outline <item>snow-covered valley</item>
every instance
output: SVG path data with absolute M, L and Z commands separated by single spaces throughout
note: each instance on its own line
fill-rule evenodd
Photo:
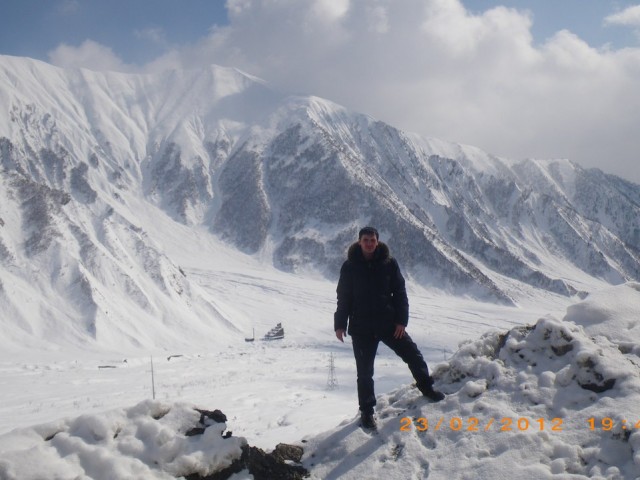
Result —
M 335 284 L 322 279 L 291 275 L 265 266 L 220 244 L 215 244 L 217 255 L 204 255 L 197 264 L 184 267 L 187 274 L 217 300 L 218 309 L 242 327 L 239 335 L 223 344 L 216 337 L 195 339 L 192 347 L 139 350 L 89 349 L 19 350 L 3 353 L 3 381 L 7 382 L 0 420 L 5 430 L 27 424 L 39 423 L 60 412 L 70 416 L 79 411 L 98 411 L 114 406 L 124 406 L 152 396 L 151 362 L 154 358 L 156 398 L 170 401 L 183 400 L 201 404 L 205 408 L 219 408 L 234 418 L 234 429 L 260 447 L 273 448 L 278 441 L 293 441 L 315 424 L 322 430 L 326 427 L 327 414 L 335 422 L 351 417 L 357 409 L 355 390 L 355 369 L 350 344 L 342 345 L 334 336 L 332 319 L 335 308 Z M 534 322 L 546 313 L 562 311 L 568 303 L 563 297 L 550 297 L 544 305 L 531 301 L 528 307 L 513 308 L 431 293 L 420 287 L 410 285 L 410 332 L 431 364 L 444 361 L 456 351 L 461 341 L 475 339 L 491 328 L 509 329 L 516 325 Z M 381 392 L 411 380 L 410 373 L 387 347 L 381 347 L 377 368 L 377 384 Z M 326 390 L 330 354 L 334 353 L 340 389 L 330 392 Z M 282 341 L 265 342 L 260 339 L 277 321 L 283 324 L 286 334 Z M 246 342 L 243 337 L 251 337 L 255 328 L 256 342 Z M 27 385 L 43 386 L 35 391 Z M 269 392 L 268 402 L 261 392 Z M 286 420 L 291 415 L 298 421 Z M 180 234 L 173 239 L 180 243 Z

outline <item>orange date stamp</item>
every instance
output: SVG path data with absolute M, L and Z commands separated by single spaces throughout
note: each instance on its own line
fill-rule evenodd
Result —
M 448 430 L 451 431 L 482 432 L 497 431 L 504 432 L 545 431 L 558 432 L 563 431 L 563 420 L 557 417 L 552 419 L 520 417 L 516 418 L 512 417 L 508 417 L 496 418 L 492 417 L 482 420 L 477 417 L 452 417 L 448 419 L 441 417 L 430 420 L 424 417 L 415 418 L 407 417 L 400 418 L 400 431 L 405 432 L 409 432 L 415 430 L 419 432 Z

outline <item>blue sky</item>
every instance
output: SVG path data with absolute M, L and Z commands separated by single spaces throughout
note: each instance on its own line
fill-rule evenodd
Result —
M 85 40 L 90 39 L 109 47 L 127 63 L 144 63 L 161 54 L 167 46 L 192 42 L 205 35 L 214 24 L 228 24 L 224 0 L 6 0 L 2 0 L 0 20 L 0 53 L 48 60 L 48 54 L 60 44 L 79 45 Z
M 205 36 L 213 25 L 225 25 L 229 23 L 224 0 L 2 0 L 0 20 L 0 53 L 48 60 L 48 54 L 60 44 L 79 45 L 88 38 L 109 47 L 127 63 L 145 63 L 158 56 L 169 46 L 192 43 Z M 640 1 L 602 0 L 462 0 L 465 7 L 472 13 L 479 13 L 499 5 L 529 12 L 533 15 L 532 33 L 535 42 L 541 43 L 559 30 L 568 29 L 596 48 L 608 44 L 616 48 L 640 44 L 640 39 L 634 29 L 620 26 L 605 25 L 604 18 L 633 5 L 639 5 Z
M 568 158 L 588 167 L 597 167 L 640 183 L 640 65 L 640 0 L 160 0 L 2 0 L 0 11 L 0 54 L 32 57 L 65 68 L 84 68 L 145 74 L 173 68 L 199 68 L 212 64 L 238 68 L 261 78 L 274 87 L 295 94 L 318 95 L 406 130 L 445 140 L 474 145 L 497 155 L 511 159 L 534 158 Z
M 600 47 L 609 44 L 616 49 L 630 45 L 640 45 L 640 39 L 631 28 L 605 24 L 605 18 L 628 7 L 640 4 L 640 1 L 598 0 L 506 0 L 502 1 L 490 0 L 463 0 L 464 5 L 472 12 L 479 12 L 498 5 L 514 8 L 524 11 L 529 10 L 533 16 L 533 23 L 531 31 L 535 41 L 539 43 L 544 41 L 560 30 L 567 29 L 574 33 L 594 47 Z

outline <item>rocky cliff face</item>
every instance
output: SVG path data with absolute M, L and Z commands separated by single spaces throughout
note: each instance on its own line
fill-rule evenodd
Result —
M 240 72 L 221 68 L 147 76 L 62 70 L 28 59 L 0 57 L 0 215 L 0 297 L 10 314 L 25 320 L 30 315 L 15 287 L 7 293 L 8 283 L 38 294 L 41 315 L 76 319 L 64 326 L 100 338 L 123 335 L 121 319 L 133 313 L 153 317 L 168 337 L 184 315 L 202 318 L 212 314 L 232 331 L 234 327 L 215 310 L 214 302 L 192 284 L 143 227 L 148 219 L 135 205 L 150 205 L 185 226 L 205 226 L 210 233 L 247 253 L 265 255 L 277 268 L 292 272 L 313 269 L 335 279 L 346 250 L 363 224 L 377 225 L 405 272 L 417 282 L 445 290 L 509 304 L 514 301 L 514 284 L 570 296 L 581 290 L 585 278 L 612 283 L 640 279 L 640 186 L 565 160 L 508 162 L 472 148 L 419 137 L 316 97 L 287 97 L 269 90 L 263 83 Z M 207 328 L 200 320 L 190 323 L 195 333 Z M 124 336 L 139 338 L 139 332 L 127 331 Z
M 640 274 L 638 258 L 638 186 L 596 171 L 587 171 L 568 161 L 526 161 L 512 165 L 472 149 L 467 154 L 462 147 L 455 155 L 447 156 L 426 139 L 415 138 L 389 126 L 349 112 L 319 99 L 298 99 L 273 114 L 274 129 L 251 137 L 234 151 L 221 171 L 222 208 L 218 211 L 213 231 L 251 253 L 262 249 L 268 238 L 276 239 L 273 260 L 281 268 L 294 271 L 310 263 L 334 277 L 344 256 L 344 249 L 362 224 L 377 224 L 406 270 L 424 281 L 458 291 L 470 290 L 508 302 L 508 292 L 498 286 L 498 277 L 506 277 L 562 295 L 576 294 L 576 287 L 548 267 L 559 258 L 592 276 L 614 283 L 635 278 Z M 246 216 L 234 215 L 244 201 Z

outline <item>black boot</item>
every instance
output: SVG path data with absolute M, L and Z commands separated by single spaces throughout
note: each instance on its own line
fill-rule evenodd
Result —
M 433 385 L 423 386 L 418 385 L 418 388 L 424 396 L 428 398 L 434 402 L 438 402 L 444 399 L 445 395 L 441 392 L 433 389 Z
M 361 415 L 361 425 L 364 429 L 371 430 L 375 430 L 377 427 L 375 419 L 373 413 L 366 413 L 362 412 Z

